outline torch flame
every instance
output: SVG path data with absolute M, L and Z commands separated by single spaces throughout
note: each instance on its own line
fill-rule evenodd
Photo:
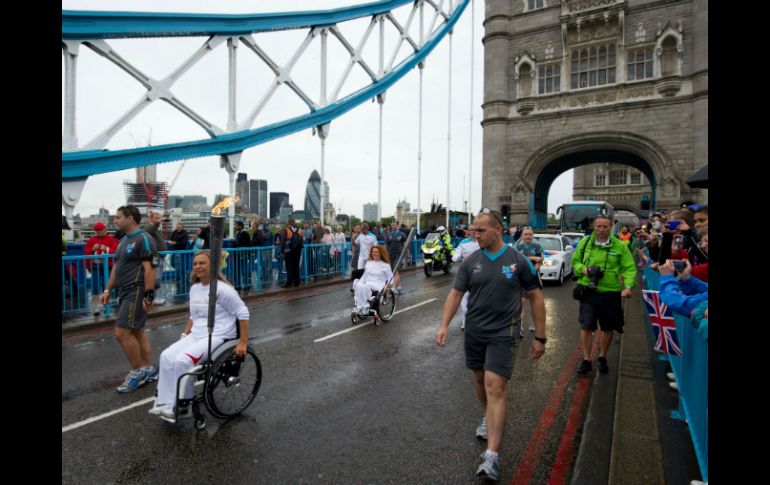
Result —
M 212 215 L 218 216 L 221 212 L 229 207 L 233 203 L 231 197 L 226 197 L 221 201 L 217 204 L 216 204 L 212 210 Z M 236 194 L 234 203 L 235 201 L 236 205 L 239 201 L 240 203 L 240 198 L 238 194 Z

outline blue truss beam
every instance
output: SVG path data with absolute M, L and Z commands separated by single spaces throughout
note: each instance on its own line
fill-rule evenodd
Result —
M 454 13 L 432 38 L 427 41 L 421 50 L 417 51 L 376 82 L 334 103 L 304 115 L 255 129 L 189 142 L 113 151 L 106 150 L 84 151 L 62 153 L 62 179 L 70 179 L 185 159 L 236 153 L 271 140 L 327 123 L 341 116 L 361 104 L 386 91 L 426 58 L 454 26 L 471 0 L 460 0 Z
M 62 40 L 75 40 L 188 36 L 201 36 L 220 35 L 225 36 L 246 35 L 251 33 L 280 30 L 297 29 L 330 25 L 358 18 L 386 13 L 405 4 L 414 3 L 414 0 L 386 0 L 360 5 L 328 10 L 254 14 L 208 14 L 76 11 L 62 11 Z

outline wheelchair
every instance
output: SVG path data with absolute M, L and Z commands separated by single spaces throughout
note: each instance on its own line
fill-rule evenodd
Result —
M 210 358 L 205 363 L 198 365 L 179 377 L 176 388 L 177 401 L 173 407 L 174 420 L 162 418 L 176 424 L 180 419 L 189 418 L 189 409 L 191 408 L 195 429 L 202 430 L 206 425 L 206 417 L 201 411 L 200 406 L 202 402 L 211 415 L 220 419 L 228 419 L 239 415 L 251 405 L 256 397 L 260 387 L 262 378 L 262 368 L 258 357 L 251 345 L 247 345 L 246 353 L 243 359 L 238 357 L 232 352 L 239 342 L 239 334 L 236 338 L 227 340 L 213 351 Z M 181 399 L 184 389 L 193 381 L 194 396 L 189 399 Z M 202 380 L 203 390 L 197 394 L 196 389 Z M 236 327 L 240 335 L 240 329 L 236 320 Z M 184 410 L 188 410 L 183 416 L 180 412 Z
M 370 316 L 374 317 L 374 322 L 375 326 L 379 326 L 383 322 L 390 321 L 396 309 L 396 293 L 392 290 L 390 282 L 381 291 L 372 290 L 372 296 L 369 300 L 369 311 L 366 313 L 358 313 L 355 307 L 355 299 L 353 310 L 351 314 L 351 320 L 354 325 L 364 320 Z

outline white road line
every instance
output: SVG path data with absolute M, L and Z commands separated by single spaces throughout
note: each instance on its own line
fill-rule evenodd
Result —
M 366 323 L 349 328 L 329 335 L 318 339 L 314 340 L 314 344 L 315 343 L 321 342 L 332 338 L 367 326 L 372 324 L 373 320 Z M 433 298 L 431 299 L 412 306 L 394 312 L 394 315 L 413 309 L 432 302 L 437 300 L 437 298 Z
M 150 397 L 124 407 L 63 427 L 62 428 L 62 433 L 70 431 L 91 423 L 101 420 L 128 410 L 153 402 L 155 398 Z M 344 330 L 313 341 L 316 343 L 321 342 L 346 333 L 371 325 L 374 321 L 372 321 L 353 327 Z M 422 306 L 437 300 L 437 298 L 433 298 L 428 300 L 394 312 L 394 315 Z M 195 383 L 195 386 L 203 385 L 203 380 Z
M 62 433 L 64 433 L 76 429 L 80 427 L 128 410 L 140 406 L 153 402 L 156 398 L 150 397 L 124 407 L 103 414 L 98 416 L 92 417 L 77 423 L 62 427 Z M 195 382 L 195 386 L 203 385 L 203 381 Z

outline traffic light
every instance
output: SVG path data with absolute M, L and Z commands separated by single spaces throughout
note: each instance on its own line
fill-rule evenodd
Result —
M 502 217 L 503 223 L 504 226 L 507 227 L 509 222 L 510 205 L 504 204 L 501 207 L 500 212 Z

